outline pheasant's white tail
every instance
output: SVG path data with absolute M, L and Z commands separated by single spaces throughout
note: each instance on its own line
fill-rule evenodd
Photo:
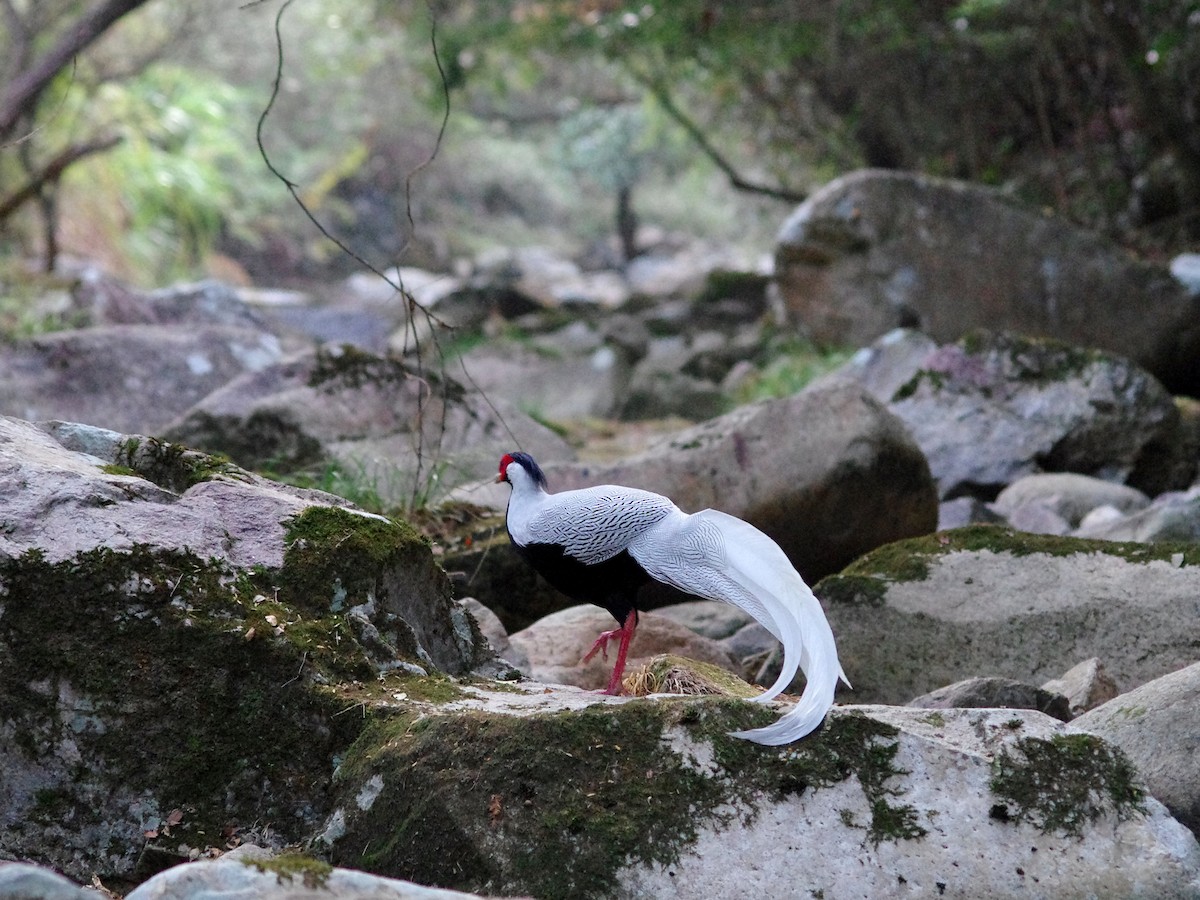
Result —
M 803 669 L 807 682 L 800 700 L 776 722 L 766 727 L 731 733 L 736 737 L 772 746 L 796 741 L 818 728 L 832 704 L 838 678 L 849 684 L 839 662 L 833 634 L 818 600 L 773 539 L 745 521 L 715 510 L 705 510 L 690 517 L 696 536 L 707 535 L 701 544 L 711 553 L 716 531 L 723 551 L 723 562 L 715 562 L 705 578 L 687 578 L 692 584 L 675 584 L 691 592 L 737 605 L 747 611 L 782 643 L 784 657 L 782 671 L 773 686 L 754 700 L 764 703 L 776 697 L 792 682 L 798 667 Z M 721 577 L 715 583 L 711 580 L 714 572 Z

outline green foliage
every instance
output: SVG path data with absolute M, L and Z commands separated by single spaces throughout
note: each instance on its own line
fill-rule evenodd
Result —
M 788 396 L 801 390 L 815 379 L 836 369 L 851 357 L 851 351 L 844 349 L 821 348 L 802 340 L 789 340 L 775 350 L 764 365 L 736 388 L 733 399 L 737 405 L 759 400 Z
M 298 487 L 319 490 L 339 496 L 370 512 L 382 515 L 385 506 L 376 479 L 372 478 L 364 466 L 335 461 L 328 461 L 316 467 L 284 473 L 269 471 L 263 472 L 266 476 L 278 481 Z
M 638 182 L 637 208 L 662 227 L 700 230 L 726 240 L 769 242 L 770 225 L 748 236 L 746 204 L 733 199 L 721 171 L 680 146 L 700 135 L 752 180 L 801 192 L 850 168 L 866 165 L 912 169 L 1008 186 L 1021 198 L 1161 251 L 1185 247 L 1198 228 L 1195 199 L 1200 181 L 1200 127 L 1191 98 L 1200 93 L 1200 36 L 1196 0 L 1129 5 L 1074 1 L 962 0 L 951 4 L 684 0 L 670 4 L 606 3 L 292 4 L 281 22 L 285 58 L 280 92 L 262 133 L 271 158 L 322 220 L 365 257 L 388 266 L 411 236 L 403 201 L 410 175 L 430 156 L 441 121 L 444 85 L 430 49 L 431 8 L 436 14 L 440 65 L 454 108 L 437 162 L 412 179 L 417 234 L 442 261 L 498 242 L 564 244 L 601 238 L 611 230 L 610 193 Z M 338 260 L 340 252 L 318 236 L 259 158 L 254 131 L 275 73 L 274 6 L 252 3 L 215 11 L 199 0 L 149 5 L 123 23 L 45 96 L 29 146 L 43 163 L 66 145 L 117 131 L 126 137 L 120 149 L 69 170 L 60 198 L 67 251 L 116 259 L 116 270 L 146 284 L 193 273 L 215 243 L 270 271 L 275 246 L 320 265 Z M 24 177 L 14 152 L 0 156 L 0 180 L 14 184 Z M 164 49 L 139 71 L 129 66 L 160 41 Z M 783 211 L 774 205 L 761 214 L 776 224 Z M 198 28 L 175 28 L 190 12 Z
M 220 231 L 239 219 L 239 211 L 247 206 L 246 188 L 261 178 L 260 169 L 235 131 L 230 129 L 230 121 L 248 121 L 252 109 L 248 93 L 218 78 L 171 64 L 155 64 L 130 80 L 105 83 L 92 97 L 79 96 L 77 101 L 88 105 L 87 116 L 95 122 L 117 122 L 124 141 L 112 152 L 86 161 L 68 170 L 64 186 L 75 194 L 90 194 L 90 205 L 96 205 L 102 196 L 123 210 L 119 233 L 109 237 L 121 245 L 130 266 L 154 283 L 182 276 L 193 270 L 211 248 Z
M 515 15 L 507 5 L 475 4 L 448 25 L 478 64 L 463 77 L 477 88 L 486 81 L 488 66 L 530 50 L 577 62 L 603 58 L 661 99 L 669 97 L 743 172 L 764 173 L 798 189 L 855 166 L 907 168 L 1015 187 L 1024 199 L 1109 230 L 1153 225 L 1175 242 L 1197 231 L 1194 203 L 1200 183 L 1200 126 L 1191 100 L 1200 88 L 1200 32 L 1195 28 L 1196 0 L 1136 5 L 968 0 L 949 5 L 842 0 L 824 4 L 682 0 L 671 4 L 525 4 Z
M 645 145 L 646 125 L 641 109 L 635 106 L 623 106 L 608 110 L 593 107 L 585 108 L 560 124 L 560 154 L 567 168 L 578 175 L 593 179 L 607 191 L 612 192 L 633 187 L 641 178 L 648 161 L 648 153 Z

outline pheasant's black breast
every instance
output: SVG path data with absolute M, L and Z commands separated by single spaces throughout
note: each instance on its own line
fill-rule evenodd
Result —
M 618 622 L 623 623 L 629 612 L 636 608 L 636 595 L 639 588 L 651 580 L 646 571 L 626 550 L 600 563 L 586 564 L 567 554 L 561 544 L 533 543 L 522 546 L 513 541 L 513 546 L 551 585 L 574 600 L 595 604 L 608 610 Z

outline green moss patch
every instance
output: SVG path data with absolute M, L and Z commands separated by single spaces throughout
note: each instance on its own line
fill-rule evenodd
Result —
M 1077 837 L 1085 826 L 1106 814 L 1114 814 L 1120 821 L 1144 811 L 1145 792 L 1136 782 L 1136 770 L 1120 749 L 1093 735 L 1081 734 L 1060 734 L 1048 739 L 1028 738 L 1017 741 L 1015 754 L 1003 749 L 993 763 L 990 789 L 1002 801 L 991 808 L 991 817 L 1003 821 L 1029 822 L 1045 833 L 1060 831 Z
M 127 551 L 100 548 L 54 564 L 37 550 L 0 563 L 0 696 L 5 697 L 5 717 L 30 759 L 52 761 L 63 740 L 75 747 L 80 762 L 62 785 L 38 803 L 43 812 L 54 810 L 56 821 L 88 822 L 118 813 L 101 809 L 110 791 L 144 791 L 159 810 L 182 809 L 184 820 L 173 827 L 172 845 L 219 846 L 229 830 L 269 820 L 282 834 L 298 838 L 322 805 L 333 757 L 356 737 L 362 721 L 338 716 L 338 698 L 311 685 L 311 656 L 288 638 L 293 611 L 277 606 L 285 631 L 276 635 L 255 598 L 273 595 L 267 573 L 235 573 L 221 562 L 204 560 L 190 553 L 137 546 Z M 355 652 L 348 635 L 343 649 Z
M 696 298 L 696 302 L 701 305 L 709 305 L 730 298 L 765 302 L 765 293 L 771 281 L 771 277 L 760 273 L 723 269 L 714 269 L 706 276 L 704 284 Z
M 269 872 L 275 874 L 280 885 L 298 880 L 309 890 L 315 890 L 325 887 L 329 877 L 333 870 L 329 864 L 300 854 L 289 853 L 265 859 L 244 859 L 244 864 L 261 872 Z
M 359 514 L 342 508 L 314 506 L 287 522 L 285 563 L 281 579 L 281 594 L 295 606 L 317 613 L 338 612 L 369 602 L 379 590 L 380 573 L 393 567 L 415 562 L 421 565 L 431 565 L 428 541 L 407 523 Z
M 539 897 L 606 897 L 614 893 L 614 874 L 631 863 L 671 865 L 697 840 L 701 828 L 724 828 L 737 818 L 753 820 L 759 805 L 857 778 L 871 810 L 871 820 L 860 824 L 870 842 L 922 837 L 915 809 L 900 802 L 890 779 L 903 774 L 895 765 L 897 729 L 863 716 L 836 715 L 820 733 L 790 749 L 767 748 L 727 736 L 727 731 L 765 725 L 778 715 L 770 709 L 740 701 L 705 697 L 596 707 L 573 712 L 520 717 L 482 713 L 421 717 L 410 713 L 368 725 L 338 773 L 351 826 L 333 848 L 334 862 L 429 884 L 491 893 L 527 893 Z M 716 771 L 666 747 L 663 734 L 679 727 L 695 742 L 712 744 Z M 360 810 L 361 786 L 377 776 L 383 788 L 367 810 Z
M 825 601 L 837 604 L 883 605 L 888 583 L 923 581 L 928 578 L 931 565 L 937 557 L 956 552 L 989 552 L 1020 557 L 1037 554 L 1059 557 L 1087 554 L 1101 554 L 1119 557 L 1133 563 L 1164 561 L 1177 565 L 1200 565 L 1200 547 L 1194 543 L 1169 543 L 1113 542 L 1027 533 L 1006 526 L 990 525 L 972 525 L 966 527 L 891 543 L 868 553 L 845 568 L 841 573 L 824 578 L 814 590 Z
M 366 386 L 400 385 L 410 382 L 421 390 L 429 389 L 446 401 L 461 402 L 466 393 L 462 385 L 431 370 L 414 371 L 402 360 L 393 356 L 377 356 L 347 344 L 332 348 L 324 347 L 317 351 L 315 363 L 308 380 L 308 386 L 319 390 L 328 391 L 341 388 L 361 389 Z
M 120 445 L 114 464 L 103 467 L 103 471 L 113 474 L 134 474 L 175 493 L 182 493 L 199 483 L 221 477 L 248 481 L 251 475 L 220 454 L 210 454 L 190 449 L 181 444 L 167 442 L 155 437 L 146 438 L 130 437 Z

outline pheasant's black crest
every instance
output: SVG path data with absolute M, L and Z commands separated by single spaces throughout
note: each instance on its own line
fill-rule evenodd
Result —
M 544 473 L 536 462 L 529 454 L 522 451 L 515 451 L 506 455 L 501 459 L 500 468 L 500 475 L 502 480 L 507 480 L 506 471 L 509 464 L 515 462 L 519 464 L 527 471 L 537 484 L 544 488 L 549 484 Z

